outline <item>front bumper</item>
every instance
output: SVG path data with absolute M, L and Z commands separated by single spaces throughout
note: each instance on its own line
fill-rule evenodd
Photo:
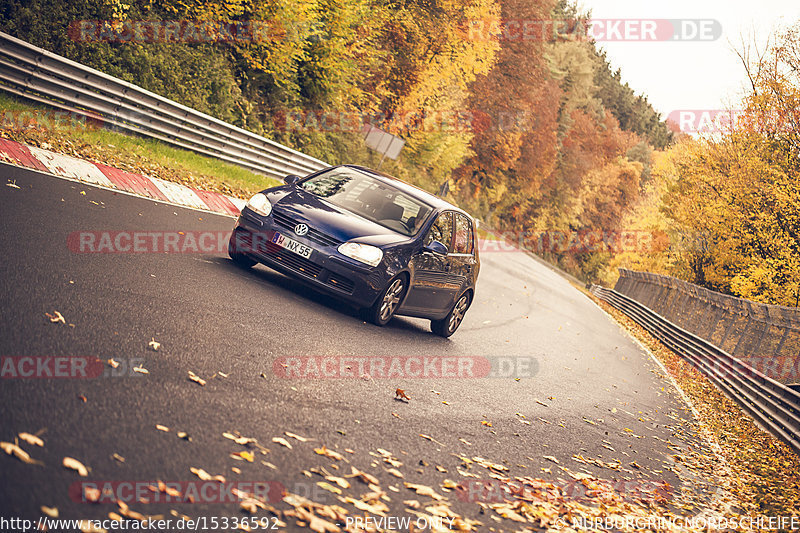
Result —
M 272 268 L 308 284 L 314 288 L 347 301 L 359 307 L 370 307 L 389 281 L 389 277 L 381 264 L 376 267 L 357 264 L 353 261 L 340 255 L 337 250 L 339 243 L 318 238 L 320 232 L 308 231 L 311 238 L 298 236 L 288 229 L 277 224 L 272 216 L 264 217 L 245 209 L 237 221 L 232 238 L 232 244 L 237 252 L 243 253 Z M 271 241 L 276 231 L 313 249 L 311 256 L 306 258 L 278 246 Z

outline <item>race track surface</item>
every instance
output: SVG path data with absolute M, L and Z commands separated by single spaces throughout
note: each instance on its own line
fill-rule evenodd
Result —
M 3 516 L 40 517 L 40 506 L 57 507 L 64 518 L 105 517 L 116 505 L 73 502 L 69 488 L 78 480 L 196 480 L 192 466 L 233 480 L 278 481 L 288 490 L 311 498 L 321 476 L 307 477 L 302 470 L 323 466 L 336 476 L 351 473 L 348 464 L 331 471 L 333 461 L 312 451 L 322 444 L 345 455 L 349 462 L 402 492 L 390 492 L 392 514 L 403 514 L 402 500 L 421 497 L 401 486 L 404 481 L 439 487 L 446 477 L 460 483 L 458 455 L 481 457 L 508 467 L 511 474 L 557 480 L 566 475 L 560 466 L 606 479 L 666 480 L 677 494 L 687 482 L 672 471 L 681 468 L 671 457 L 678 450 L 701 445 L 684 420 L 691 416 L 649 355 L 623 333 L 619 326 L 565 279 L 521 252 L 484 253 L 476 299 L 459 331 L 449 340 L 429 332 L 427 321 L 397 317 L 384 329 L 363 322 L 353 309 L 261 265 L 248 272 L 234 266 L 225 253 L 79 253 L 67 246 L 70 233 L 92 231 L 229 232 L 235 219 L 164 204 L 1 164 L 0 208 L 3 229 L 0 325 L 1 356 L 77 356 L 139 364 L 150 373 L 129 372 L 91 379 L 9 378 L 0 379 L 2 441 L 13 442 L 18 432 L 41 433 L 45 446 L 20 445 L 44 465 L 30 465 L 4 454 L 0 455 L 0 504 Z M 276 359 L 297 356 L 528 357 L 536 371 L 522 377 L 428 378 L 287 379 L 276 375 Z M 190 516 L 242 516 L 238 503 L 129 503 L 144 514 L 168 514 L 171 509 Z M 252 462 L 233 460 L 229 454 L 247 449 L 222 436 L 226 431 L 252 437 L 271 451 Z M 451 497 L 455 511 L 499 528 L 476 504 Z M 373 455 L 381 447 L 402 462 L 402 480 L 388 472 L 391 466 Z M 86 479 L 60 465 L 65 456 L 76 458 L 91 469 Z M 573 455 L 622 464 L 617 470 L 574 460 Z M 317 496 L 338 504 L 333 493 L 316 488 Z M 51 322 L 46 313 L 60 312 L 67 324 Z M 187 378 L 189 370 L 207 381 L 203 387 Z M 397 387 L 412 398 L 406 403 L 394 398 Z M 287 431 L 315 440 L 304 443 L 283 434 Z M 152 338 L 161 344 L 156 352 L 147 345 Z M 292 449 L 271 440 L 286 437 Z M 187 432 L 192 441 L 178 439 L 176 432 Z M 478 467 L 479 478 L 489 478 L 489 471 Z

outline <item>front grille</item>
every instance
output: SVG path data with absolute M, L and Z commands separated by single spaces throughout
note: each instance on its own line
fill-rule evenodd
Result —
M 342 242 L 324 233 L 309 226 L 308 232 L 304 237 L 311 241 L 324 246 L 331 246 L 336 247 Z M 273 210 L 272 216 L 274 221 L 277 226 L 290 230 L 294 235 L 294 227 L 301 222 L 294 219 L 286 214 Z

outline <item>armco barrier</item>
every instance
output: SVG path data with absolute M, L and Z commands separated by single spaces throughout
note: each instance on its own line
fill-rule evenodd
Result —
M 678 354 L 710 379 L 714 384 L 746 410 L 757 422 L 790 445 L 796 452 L 800 454 L 800 393 L 772 379 L 711 343 L 679 327 L 644 305 L 614 290 L 592 285 L 590 292 L 629 316 L 656 338 Z
M 289 174 L 305 175 L 328 166 L 326 163 L 291 149 L 276 142 L 187 107 L 137 86 L 30 44 L 0 31 L 0 89 L 32 101 L 101 121 L 107 125 L 164 142 L 171 145 L 231 163 L 280 179 Z

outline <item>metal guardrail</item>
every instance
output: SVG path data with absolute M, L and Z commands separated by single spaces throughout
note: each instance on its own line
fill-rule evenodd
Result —
M 677 353 L 706 376 L 720 389 L 745 409 L 758 423 L 791 446 L 796 452 L 800 454 L 800 393 L 772 379 L 716 346 L 677 326 L 643 305 L 630 298 L 615 291 L 592 284 L 589 292 L 607 302 L 630 317 L 660 341 Z
M 276 142 L 187 107 L 137 86 L 30 44 L 0 31 L 0 89 L 32 101 L 90 118 L 129 132 L 159 140 L 170 145 L 235 164 L 280 179 L 289 174 L 305 175 L 330 165 L 301 153 Z

